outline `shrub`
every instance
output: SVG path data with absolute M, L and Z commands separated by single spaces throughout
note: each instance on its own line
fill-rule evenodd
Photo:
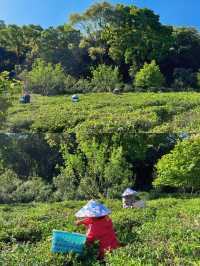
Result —
M 10 203 L 15 201 L 15 192 L 17 189 L 22 183 L 22 182 L 12 170 L 8 169 L 6 169 L 0 176 L 0 203 Z
M 154 182 L 154 187 L 159 187 L 166 186 L 180 188 L 189 189 L 193 188 L 198 189 L 200 188 L 200 167 L 199 163 L 200 159 L 200 137 L 198 136 L 187 140 L 181 141 L 183 142 L 178 142 L 174 149 L 168 154 L 163 156 L 158 162 L 156 166 L 157 173 L 157 177 Z
M 19 186 L 18 187 L 14 194 L 15 195 L 15 199 L 17 202 L 21 202 L 26 203 L 34 201 L 47 201 L 50 199 L 52 192 L 51 187 L 50 185 L 46 185 L 41 178 L 37 177 L 33 177 L 28 180 L 29 181 L 24 182 Z
M 31 178 L 27 181 L 24 181 L 20 180 L 16 173 L 11 170 L 7 169 L 0 175 L 0 203 L 7 203 L 24 202 L 26 203 L 34 201 L 46 201 L 50 199 L 52 191 L 51 190 L 51 186 L 47 185 L 43 182 L 41 178 L 37 177 L 35 178 Z
M 64 149 L 63 151 L 63 155 L 65 162 L 65 167 L 62 168 L 59 176 L 54 178 L 54 184 L 58 191 L 56 195 L 61 197 L 61 199 L 66 199 L 80 198 L 82 199 L 94 197 L 100 197 L 104 196 L 109 197 L 114 197 L 119 195 L 124 188 L 130 184 L 129 178 L 131 177 L 132 173 L 129 166 L 124 157 L 122 147 L 110 147 L 103 143 L 98 145 L 95 141 L 89 142 L 91 143 L 84 142 L 80 144 L 81 148 L 81 152 L 79 149 L 75 154 L 71 154 Z
M 136 88 L 142 88 L 146 90 L 150 87 L 159 87 L 163 85 L 165 80 L 163 75 L 160 71 L 159 66 L 155 64 L 157 63 L 154 61 L 153 61 L 149 64 L 145 63 L 142 69 L 136 73 L 135 80 L 134 84 Z
M 1 73 L 0 74 L 0 129 L 2 125 L 2 122 L 4 122 L 6 118 L 7 110 L 10 105 L 12 97 L 14 94 L 19 93 L 20 90 L 21 92 L 21 82 L 18 81 L 13 79 L 12 81 L 9 77 L 9 72 L 5 71 Z
M 71 92 L 74 93 L 84 93 L 91 92 L 92 90 L 92 85 L 89 80 L 85 79 L 79 79 L 74 85 Z
M 63 91 L 64 93 L 71 94 L 69 93 L 74 93 L 74 88 L 77 81 L 76 80 L 76 79 L 69 75 L 67 75 L 65 76 L 64 87 L 65 87 Z
M 42 95 L 51 95 L 62 94 L 65 90 L 65 86 L 67 82 L 71 85 L 71 81 L 68 76 L 68 78 L 66 78 L 64 71 L 61 65 L 59 64 L 54 65 L 50 63 L 46 63 L 46 62 L 40 59 L 37 59 L 34 64 L 33 68 L 30 72 L 22 74 L 22 78 L 26 79 L 27 85 L 29 90 L 34 93 L 38 93 Z
M 133 92 L 134 90 L 133 85 L 131 84 L 124 84 L 123 88 L 123 92 Z
M 118 88 L 122 86 L 121 84 L 121 80 L 118 67 L 115 67 L 113 70 L 112 66 L 108 66 L 103 64 L 101 65 L 100 65 L 95 69 L 92 70 L 92 78 L 91 82 L 95 91 L 101 92 L 103 91 L 108 92 L 112 92 L 116 87 Z

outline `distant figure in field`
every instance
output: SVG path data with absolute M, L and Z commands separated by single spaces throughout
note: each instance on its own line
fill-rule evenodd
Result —
M 72 98 L 72 102 L 78 102 L 79 100 L 79 96 L 77 95 L 72 95 L 71 100 Z
M 29 93 L 26 91 L 25 91 L 23 95 L 22 97 L 21 95 L 20 102 L 21 103 L 26 104 L 30 103 L 31 98 Z
M 28 93 L 26 90 L 24 94 L 25 102 L 26 103 L 30 103 L 31 98 L 29 93 Z
M 116 95 L 120 94 L 120 90 L 118 89 L 114 89 L 113 92 L 113 94 L 118 94 Z
M 145 206 L 145 202 L 138 197 L 138 193 L 136 191 L 129 188 L 127 188 L 122 195 L 122 198 L 123 208 L 144 208 Z

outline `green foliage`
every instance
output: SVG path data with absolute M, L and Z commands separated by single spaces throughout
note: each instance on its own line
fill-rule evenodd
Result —
M 107 16 L 107 25 L 103 28 L 102 33 L 103 38 L 109 46 L 109 55 L 117 62 L 124 61 L 128 64 L 132 65 L 135 64 L 136 68 L 140 68 L 146 61 L 149 62 L 154 59 L 159 61 L 167 54 L 169 49 L 172 42 L 172 37 L 171 35 L 172 31 L 172 27 L 163 26 L 159 21 L 159 16 L 154 14 L 153 11 L 146 8 L 139 8 L 135 6 L 126 6 L 119 4 L 112 8 Z
M 138 266 L 147 265 L 199 265 L 199 205 L 200 203 L 198 198 L 184 199 L 167 198 L 149 201 L 146 209 L 122 209 L 122 204 L 118 201 L 106 201 L 105 203 L 112 211 L 111 217 L 113 221 L 115 230 L 122 247 L 107 255 L 105 259 L 105 265 L 120 266 L 125 263 L 129 266 L 138 265 Z M 13 205 L 4 205 L 0 206 L 0 264 L 8 266 L 28 265 L 59 266 L 69 265 L 76 266 L 100 266 L 101 264 L 96 259 L 96 247 L 92 248 L 87 248 L 81 256 L 74 254 L 70 254 L 60 255 L 51 253 L 51 237 L 53 229 L 84 233 L 85 229 L 82 227 L 74 227 L 75 213 L 85 202 L 72 201 L 50 204 L 32 204 L 12 206 Z
M 134 84 L 136 88 L 142 88 L 146 90 L 148 90 L 148 88 L 155 87 L 157 88 L 163 85 L 164 83 L 164 77 L 160 71 L 159 66 L 155 64 L 157 63 L 154 61 L 153 61 L 149 64 L 145 63 L 143 67 L 136 74 Z
M 2 21 L 0 25 L 0 72 L 4 71 L 8 71 L 12 73 L 12 77 L 18 76 L 22 71 L 30 71 L 34 65 L 35 60 L 40 59 L 54 66 L 60 64 L 66 75 L 71 75 L 67 79 L 68 88 L 66 88 L 68 93 L 97 90 L 101 90 L 106 84 L 99 83 L 96 89 L 94 83 L 92 89 L 86 78 L 91 78 L 90 69 L 100 65 L 108 65 L 113 68 L 117 68 L 120 73 L 120 84 L 114 84 L 114 86 L 121 86 L 121 80 L 126 83 L 130 82 L 130 77 L 134 78 L 139 69 L 143 66 L 145 62 L 150 63 L 153 59 L 158 63 L 162 73 L 164 74 L 167 86 L 172 88 L 173 91 L 187 89 L 196 89 L 195 74 L 200 68 L 200 33 L 194 28 L 187 28 L 183 27 L 177 28 L 161 24 L 159 17 L 152 10 L 145 8 L 140 8 L 134 5 L 125 6 L 121 4 L 113 5 L 107 2 L 103 2 L 93 4 L 82 14 L 72 14 L 70 20 L 70 24 L 65 24 L 55 27 L 50 27 L 44 30 L 41 26 L 35 25 L 26 25 L 22 26 L 12 25 L 7 25 Z M 76 83 L 71 76 L 81 81 Z M 108 80 L 113 80 L 111 75 Z M 162 89 L 163 92 L 168 89 Z
M 22 183 L 16 190 L 14 194 L 15 194 L 15 201 L 18 202 L 26 203 L 34 201 L 44 202 L 49 200 L 51 197 L 52 192 L 52 188 L 50 185 L 46 185 L 43 181 L 42 178 L 37 177 L 34 177 L 30 178 L 25 182 Z
M 15 25 L 10 25 L 2 29 L 1 30 L 0 45 L 5 47 L 9 50 L 14 52 L 16 54 L 17 60 L 17 64 L 21 63 L 20 62 L 21 57 L 24 55 L 25 46 L 25 42 L 23 32 L 21 28 L 19 26 Z
M 6 116 L 6 112 L 11 102 L 13 96 L 21 91 L 22 85 L 21 87 L 21 82 L 18 81 L 13 79 L 12 81 L 9 77 L 9 72 L 5 71 L 0 73 L 0 128 L 2 123 L 5 120 Z
M 121 86 L 119 85 L 121 81 L 119 71 L 117 67 L 116 66 L 113 70 L 112 66 L 100 65 L 97 68 L 92 70 L 92 74 L 91 85 L 92 85 L 94 89 L 92 90 L 99 92 L 110 92 L 114 90 L 117 86 Z
M 16 190 L 22 183 L 22 182 L 17 176 L 14 172 L 8 169 L 3 171 L 0 176 L 0 202 L 3 203 L 10 203 L 14 201 L 15 201 L 15 195 L 14 195 Z
M 88 79 L 80 79 L 74 83 L 73 87 L 71 92 L 74 93 L 87 93 L 92 91 L 93 89 L 93 87 L 91 83 Z
M 200 139 L 198 135 L 195 137 L 190 138 L 192 139 L 181 141 L 183 142 L 178 142 L 174 149 L 168 154 L 162 157 L 156 166 L 157 173 L 157 177 L 154 182 L 155 187 L 166 186 L 175 187 L 188 189 L 186 188 L 199 190 L 200 186 L 200 177 L 199 179 L 200 171 L 199 163 L 200 157 L 199 149 L 200 145 Z
M 80 40 L 80 31 L 73 28 L 69 25 L 65 24 L 56 28 L 51 27 L 47 29 L 42 31 L 41 36 L 38 47 L 38 56 L 45 61 L 52 64 L 61 64 L 66 73 L 74 76 L 78 76 L 84 72 L 85 63 L 82 59 L 82 54 L 83 54 L 82 50 L 78 47 Z
M 32 95 L 32 104 L 28 106 L 23 106 L 16 102 L 10 109 L 7 122 L 7 131 L 16 130 L 15 132 L 28 133 L 32 132 L 37 133 L 41 132 L 49 134 L 49 142 L 54 143 L 55 150 L 51 151 L 41 139 L 36 137 L 29 138 L 19 142 L 20 145 L 8 144 L 8 142 L 2 142 L 2 147 L 6 146 L 9 148 L 4 153 L 4 159 L 7 153 L 10 154 L 5 161 L 8 165 L 4 166 L 13 169 L 17 172 L 19 176 L 39 176 L 51 182 L 52 176 L 56 176 L 60 173 L 55 169 L 56 162 L 59 166 L 63 164 L 59 157 L 58 152 L 60 143 L 70 146 L 68 152 L 73 155 L 78 155 L 80 161 L 87 161 L 85 157 L 85 149 L 82 144 L 90 147 L 92 139 L 95 139 L 95 143 L 104 145 L 110 149 L 106 157 L 110 160 L 111 150 L 122 147 L 125 161 L 130 165 L 132 173 L 132 177 L 130 181 L 136 180 L 136 187 L 143 189 L 149 189 L 152 182 L 152 177 L 153 167 L 156 161 L 171 150 L 179 137 L 179 133 L 199 131 L 200 127 L 199 112 L 200 97 L 198 93 L 167 93 L 163 94 L 149 93 L 130 93 L 119 95 L 115 95 L 106 93 L 80 94 L 80 101 L 75 104 L 71 102 L 71 97 L 58 96 L 50 97 L 43 97 L 36 95 Z M 68 174 L 63 173 L 64 181 Z M 45 157 L 40 155 L 45 153 Z M 79 178 L 79 173 L 75 175 Z M 23 123 L 24 127 L 20 128 Z
M 65 88 L 65 81 L 69 83 L 69 77 L 67 81 L 66 78 L 64 71 L 60 64 L 55 65 L 55 66 L 50 63 L 44 63 L 46 62 L 41 59 L 39 59 L 34 63 L 32 71 L 25 73 L 25 79 L 27 83 L 27 85 L 30 91 L 34 93 L 39 93 L 43 95 L 51 95 L 60 94 L 64 92 Z
M 199 88 L 200 86 L 200 70 L 197 74 L 197 84 Z
M 52 192 L 50 186 L 45 184 L 42 180 L 42 179 L 38 177 L 34 178 L 30 178 L 30 179 L 26 181 L 22 181 L 13 171 L 8 169 L 4 169 L 1 174 L 0 177 L 0 202 L 3 203 L 29 202 L 36 201 L 47 201 L 50 197 Z
M 80 198 L 103 197 L 110 197 L 118 195 L 128 185 L 130 185 L 131 172 L 127 163 L 124 157 L 122 147 L 112 147 L 111 145 L 104 143 L 99 144 L 93 140 L 89 141 L 79 140 L 79 146 L 76 152 L 74 151 L 70 154 L 68 145 L 64 145 L 62 146 L 64 161 L 65 159 L 65 167 L 63 167 L 59 176 L 54 178 L 54 183 L 57 189 L 57 195 L 60 195 L 62 199 L 67 198 L 67 199 Z
M 61 155 L 59 154 L 59 150 L 54 147 L 50 147 L 45 139 L 45 135 L 22 133 L 24 134 L 0 134 L 0 159 L 4 168 L 8 168 L 11 169 L 19 176 L 25 181 L 29 176 L 38 176 L 42 177 L 44 181 L 50 182 L 53 176 L 57 175 L 58 171 L 55 166 L 62 163 Z
M 173 87 L 178 91 L 182 90 L 191 90 L 197 87 L 197 82 L 196 73 L 193 73 L 192 69 L 190 69 L 178 68 L 174 70 L 174 75 L 173 73 L 174 79 Z

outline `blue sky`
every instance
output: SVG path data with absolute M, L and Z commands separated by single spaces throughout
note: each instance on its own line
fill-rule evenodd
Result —
M 20 25 L 27 24 L 39 24 L 45 28 L 49 26 L 54 26 L 65 23 L 71 13 L 78 12 L 83 12 L 89 6 L 98 1 L 92 0 L 0 0 L 0 20 L 4 20 L 7 24 L 16 24 Z M 116 3 L 135 4 L 141 7 L 147 7 L 155 11 L 155 13 L 159 14 L 161 19 L 162 23 L 166 24 L 170 24 L 180 26 L 192 26 L 198 28 L 200 31 L 200 18 L 199 14 L 200 6 L 200 0 L 117 0 L 111 0 L 107 2 Z

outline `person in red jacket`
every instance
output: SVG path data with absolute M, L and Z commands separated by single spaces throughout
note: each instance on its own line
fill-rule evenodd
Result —
M 107 215 L 111 213 L 111 211 L 109 210 L 103 205 L 96 201 L 92 200 L 76 214 L 76 217 L 80 218 L 84 218 L 84 219 L 76 222 L 77 225 L 83 225 L 86 227 L 87 231 L 86 235 L 87 237 L 87 244 L 89 245 L 97 241 L 99 242 L 99 246 L 98 259 L 103 259 L 105 255 L 105 253 L 117 248 L 120 246 L 118 241 L 114 230 L 112 221 Z

